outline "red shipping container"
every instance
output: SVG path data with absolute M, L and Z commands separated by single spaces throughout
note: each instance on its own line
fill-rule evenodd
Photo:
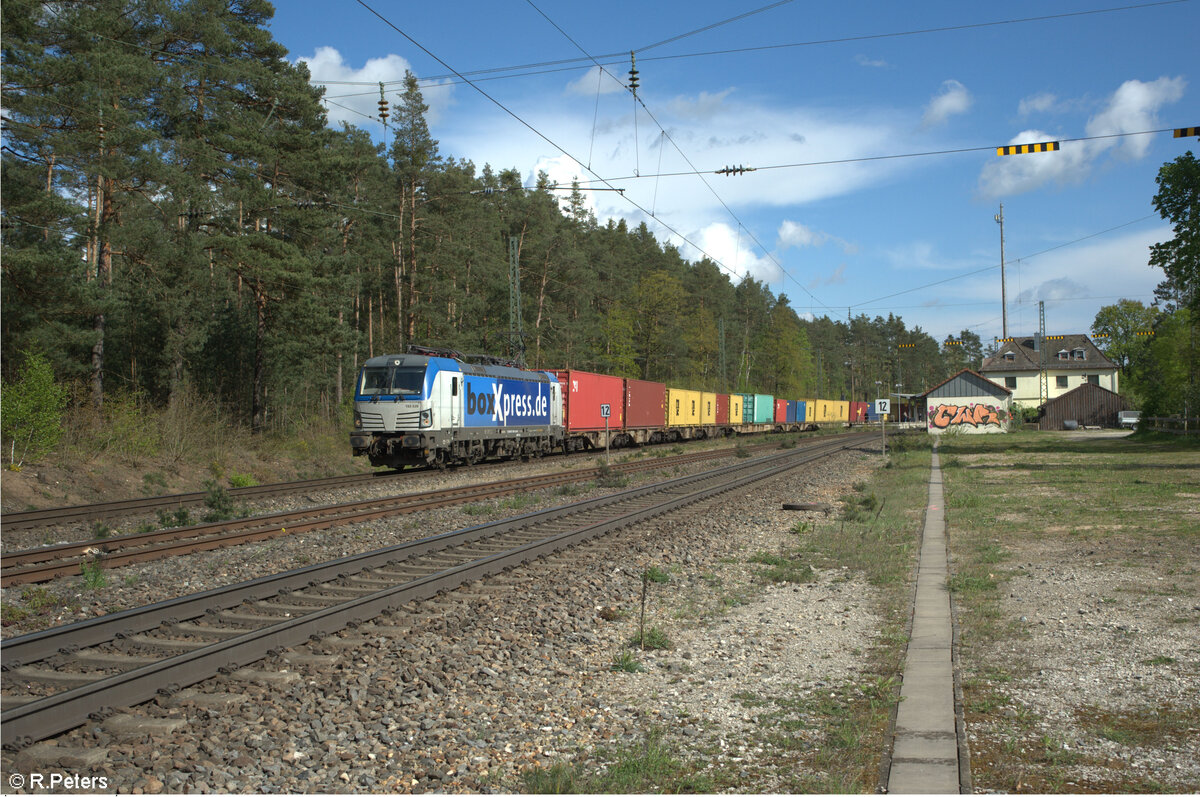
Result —
M 717 394 L 716 399 L 716 404 L 715 423 L 718 425 L 727 425 L 729 422 L 729 394 Z
M 657 429 L 666 427 L 666 384 L 633 379 L 624 379 L 625 386 L 624 390 L 626 429 L 645 428 Z
M 787 407 L 788 403 L 786 399 L 777 399 L 774 400 L 774 421 L 777 423 L 787 423 Z
M 624 407 L 623 378 L 573 370 L 552 371 L 562 386 L 564 424 L 568 433 L 587 431 L 603 431 L 606 427 L 606 419 L 601 416 L 601 404 L 609 404 L 610 414 L 607 420 L 607 428 L 613 431 L 623 429 Z
M 868 417 L 868 403 L 859 401 L 850 402 L 850 422 L 855 423 L 862 423 L 867 421 Z

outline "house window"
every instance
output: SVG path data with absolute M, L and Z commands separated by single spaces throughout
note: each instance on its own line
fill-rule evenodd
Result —
M 1068 359 L 1068 353 L 1065 349 L 1059 351 L 1057 355 L 1058 359 L 1064 361 Z
M 1017 385 L 1017 377 L 1005 377 L 1005 387 L 1011 389 L 1015 389 Z
M 1099 375 L 1087 375 L 1086 378 L 1087 382 L 1090 384 L 1099 386 Z
M 1072 359 L 1077 360 L 1086 360 L 1086 355 L 1085 350 L 1081 348 L 1077 348 L 1072 351 Z
M 1068 377 L 1065 375 L 1056 376 L 1056 388 L 1068 388 Z
M 1003 359 L 1010 362 L 1015 361 L 1015 353 L 1010 351 L 1003 353 Z

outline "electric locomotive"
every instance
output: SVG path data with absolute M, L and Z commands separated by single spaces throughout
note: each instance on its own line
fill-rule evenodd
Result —
M 495 362 L 484 364 L 467 362 L 458 352 L 411 347 L 408 354 L 384 355 L 368 359 L 361 368 L 355 390 L 354 428 L 349 437 L 354 456 L 366 455 L 373 466 L 431 465 L 441 467 L 454 463 L 470 464 L 482 459 L 539 456 L 563 446 L 562 389 L 556 377 L 549 372 L 525 370 Z

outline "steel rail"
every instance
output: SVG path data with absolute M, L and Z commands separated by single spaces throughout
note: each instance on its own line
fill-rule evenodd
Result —
M 3 513 L 0 517 L 0 523 L 8 530 L 40 528 L 69 522 L 122 516 L 166 508 L 203 505 L 208 494 L 204 492 L 189 492 L 90 504 Z M 312 489 L 336 489 L 374 480 L 400 477 L 401 471 L 364 473 L 289 482 L 229 488 L 227 492 L 233 498 L 244 499 L 286 494 Z
M 322 529 L 347 524 L 554 486 L 595 477 L 601 474 L 601 468 L 586 468 L 558 474 L 546 474 L 509 480 L 295 510 L 230 521 L 222 521 L 86 541 L 64 543 L 8 553 L 0 555 L 0 585 L 7 587 L 48 581 L 58 577 L 79 574 L 82 563 L 112 568 L 174 556 L 260 541 L 281 535 Z M 662 460 L 618 464 L 610 469 L 619 472 L 631 472 L 730 456 L 730 449 L 687 454 Z
M 93 645 L 168 622 L 177 622 L 241 603 L 248 599 L 282 594 L 301 586 L 313 585 L 413 557 L 418 551 L 433 552 L 495 536 L 506 529 L 522 531 L 533 525 L 616 504 L 634 502 L 657 493 L 666 499 L 642 506 L 494 554 L 460 564 L 262 628 L 45 697 L 0 713 L 0 742 L 7 747 L 21 746 L 82 724 L 89 716 L 106 714 L 118 706 L 129 706 L 198 682 L 222 672 L 258 661 L 274 651 L 303 643 L 313 635 L 328 634 L 407 603 L 557 551 L 583 541 L 778 474 L 859 442 L 857 436 L 824 446 L 789 451 L 595 499 L 467 529 L 172 600 L 5 641 L 0 647 L 4 671 L 65 651 Z M 746 472 L 752 466 L 762 470 Z

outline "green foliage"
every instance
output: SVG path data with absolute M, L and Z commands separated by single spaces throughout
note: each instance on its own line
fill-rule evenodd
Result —
M 810 564 L 800 561 L 796 558 L 763 552 L 758 552 L 749 559 L 753 563 L 767 565 L 765 569 L 759 571 L 758 576 L 766 581 L 776 583 L 809 583 L 816 580 L 816 574 Z
M 528 192 L 518 171 L 474 167 L 469 154 L 444 155 L 430 131 L 418 80 L 410 73 L 393 107 L 386 153 L 363 128 L 328 129 L 319 91 L 271 34 L 268 4 L 175 2 L 165 14 L 156 4 L 41 4 L 15 0 L 4 5 L 6 125 L 2 311 L 4 360 L 36 344 L 62 380 L 88 379 L 92 401 L 111 433 L 96 433 L 95 445 L 136 462 L 151 456 L 183 457 L 211 446 L 192 437 L 195 417 L 227 416 L 228 427 L 293 436 L 295 457 L 321 458 L 303 434 L 315 421 L 348 427 L 344 415 L 355 365 L 370 355 L 422 342 L 505 355 L 506 318 L 494 311 L 508 300 L 507 241 L 517 239 L 528 364 L 535 367 L 570 367 L 724 392 L 736 389 L 793 397 L 865 399 L 880 375 L 914 390 L 950 372 L 935 339 L 893 317 L 805 320 L 766 284 L 748 277 L 735 282 L 711 260 L 690 263 L 643 224 L 595 221 L 576 189 L 564 207 L 544 174 Z M 62 123 L 63 108 L 94 108 L 98 96 L 106 108 Z M 105 175 L 94 205 L 83 199 Z M 79 241 L 92 242 L 86 262 L 79 258 Z
M 623 650 L 613 656 L 610 669 L 614 671 L 632 673 L 642 672 L 644 668 L 636 659 L 630 650 Z
M 235 472 L 230 472 L 228 479 L 231 488 L 238 488 L 255 486 L 259 483 L 251 474 L 243 474 Z
M 107 576 L 105 570 L 100 562 L 96 561 L 82 563 L 80 566 L 81 573 L 85 587 L 94 591 L 101 589 L 107 585 Z
M 28 459 L 42 458 L 57 445 L 63 434 L 63 415 L 67 401 L 67 390 L 55 382 L 52 366 L 43 355 L 26 351 L 23 364 L 14 382 L 4 384 L 0 392 L 0 418 L 5 452 L 8 453 L 10 465 L 18 468 Z
M 643 572 L 643 579 L 648 582 L 659 583 L 667 583 L 670 579 L 670 574 L 656 566 L 651 566 Z
M 670 646 L 669 638 L 663 630 L 657 627 L 652 627 L 640 630 L 633 636 L 629 643 L 631 647 L 638 647 L 642 649 L 668 649 Z
M 205 484 L 205 494 L 204 504 L 210 511 L 201 517 L 204 523 L 217 522 L 230 519 L 237 515 L 237 508 L 227 490 L 214 480 L 207 480 Z

